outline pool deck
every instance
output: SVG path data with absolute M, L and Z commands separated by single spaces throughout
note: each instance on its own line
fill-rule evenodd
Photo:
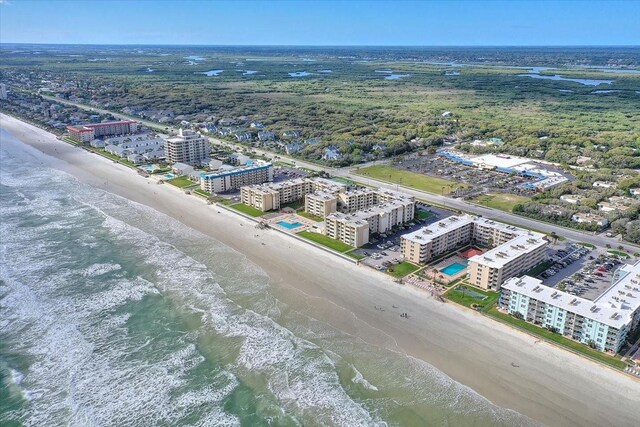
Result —
M 267 221 L 270 226 L 286 232 L 296 234 L 302 231 L 309 230 L 309 231 L 320 232 L 318 228 L 319 223 L 294 213 L 287 213 L 283 212 L 279 214 L 270 215 L 267 220 Z M 293 228 L 288 228 L 279 224 L 277 224 L 282 221 L 293 223 L 299 223 L 303 225 Z
M 439 282 L 450 283 L 463 277 L 468 273 L 468 267 L 464 268 L 454 275 L 449 275 L 440 271 L 454 263 L 458 263 L 464 265 L 468 265 L 468 259 L 456 254 L 438 262 L 439 263 L 426 267 L 423 274 L 428 278 L 434 280 L 436 277 Z M 438 270 L 434 277 L 433 269 Z

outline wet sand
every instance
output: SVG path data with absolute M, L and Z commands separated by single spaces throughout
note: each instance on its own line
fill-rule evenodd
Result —
M 184 194 L 171 185 L 159 185 L 128 168 L 58 140 L 51 134 L 5 115 L 0 115 L 0 126 L 34 149 L 3 140 L 2 149 L 28 151 L 45 165 L 66 171 L 83 182 L 153 208 L 239 251 L 267 273 L 279 298 L 308 312 L 315 317 L 363 340 L 425 361 L 500 406 L 512 409 L 548 425 L 600 426 L 604 425 L 633 426 L 640 416 L 640 382 L 528 336 L 461 307 L 436 301 L 423 292 L 394 283 L 383 274 L 353 264 L 273 230 L 255 231 L 253 222 L 205 203 L 202 199 Z M 399 318 L 400 312 L 409 312 L 411 319 Z M 386 307 L 383 313 L 373 306 Z

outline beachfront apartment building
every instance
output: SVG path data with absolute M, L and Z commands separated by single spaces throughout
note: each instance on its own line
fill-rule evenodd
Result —
M 273 181 L 273 164 L 258 160 L 254 163 L 227 170 L 205 173 L 200 173 L 200 185 L 201 189 L 210 193 L 220 193 L 233 190 L 241 189 L 241 187 Z
M 469 259 L 469 280 L 471 284 L 486 289 L 498 289 L 504 280 L 527 271 L 544 260 L 548 243 L 542 234 L 480 217 L 462 215 L 449 217 L 407 234 L 401 236 L 401 252 L 406 260 L 416 264 L 425 264 L 435 258 L 452 252 L 466 245 L 472 244 L 494 248 L 484 254 L 477 255 Z
M 79 142 L 89 142 L 98 137 L 104 136 L 123 135 L 132 134 L 138 131 L 138 122 L 129 120 L 122 121 L 116 121 L 101 123 L 97 123 L 74 126 L 67 126 L 66 128 L 69 133 L 70 138 Z
M 335 194 L 323 191 L 320 191 L 305 195 L 305 212 L 321 218 L 325 218 L 332 213 L 337 211 L 337 198 Z
M 521 235 L 483 254 L 475 255 L 469 259 L 469 284 L 488 290 L 498 290 L 506 280 L 524 273 L 545 260 L 548 243 L 541 235 L 534 236 L 528 235 Z
M 339 240 L 354 247 L 360 247 L 368 243 L 371 234 L 380 234 L 388 231 L 413 219 L 415 204 L 411 197 L 407 197 L 372 206 L 367 209 L 351 213 L 335 212 L 328 215 L 325 219 L 325 233 L 328 237 Z
M 241 188 L 241 202 L 264 212 L 272 210 L 279 210 L 283 205 L 304 199 L 308 196 L 316 192 L 322 192 L 335 195 L 346 190 L 346 185 L 337 182 L 322 178 L 297 178 L 281 182 L 247 186 Z M 313 214 L 320 211 L 319 205 L 310 202 L 309 207 L 314 210 Z M 329 213 L 335 211 L 336 202 L 330 203 L 323 207 L 329 209 L 333 206 L 335 207 Z
M 184 130 L 180 129 L 177 135 L 167 139 L 164 146 L 166 159 L 168 163 L 186 163 L 194 166 L 198 164 L 209 155 L 210 149 L 208 138 L 197 132 L 190 130 Z
M 617 353 L 621 349 L 630 333 L 640 325 L 640 262 L 633 265 L 625 265 L 617 271 L 617 278 L 607 290 L 593 301 L 580 297 L 543 285 L 541 280 L 527 276 L 507 280 L 502 286 L 499 302 L 500 308 L 513 315 L 517 313 L 526 321 L 555 331 L 569 338 L 589 345 L 602 351 Z

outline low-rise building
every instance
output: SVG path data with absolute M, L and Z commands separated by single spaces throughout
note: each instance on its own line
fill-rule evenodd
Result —
M 210 193 L 220 193 L 239 189 L 244 186 L 264 183 L 273 181 L 273 167 L 271 163 L 260 161 L 256 161 L 255 163 L 242 166 L 228 170 L 223 170 L 215 172 L 200 173 L 200 183 L 201 189 Z
M 593 187 L 600 188 L 616 188 L 616 184 L 614 182 L 606 181 L 596 181 L 593 183 Z
M 310 214 L 314 215 L 321 218 L 324 218 L 330 214 L 337 211 L 337 199 L 336 195 L 329 192 L 320 191 L 305 195 L 305 211 Z
M 589 345 L 600 350 L 615 353 L 621 350 L 630 332 L 640 325 L 640 262 L 633 265 L 625 265 L 618 270 L 617 278 L 605 292 L 593 301 L 580 297 L 543 285 L 541 280 L 527 276 L 512 278 L 503 284 L 499 304 L 502 309 L 513 315 L 517 313 L 526 321 L 555 331 L 569 338 Z
M 485 289 L 498 290 L 506 280 L 526 272 L 540 263 L 545 259 L 548 243 L 539 233 L 535 236 L 525 235 L 519 236 L 483 254 L 476 255 L 469 259 L 469 283 L 478 287 Z
M 570 194 L 560 195 L 560 200 L 572 204 L 578 204 L 583 198 L 583 196 L 579 195 Z
M 469 215 L 449 217 L 401 237 L 401 249 L 404 259 L 417 264 L 425 264 L 436 257 L 452 252 L 458 248 L 471 244 L 494 248 L 482 255 L 477 255 L 469 259 L 470 284 L 487 289 L 498 289 L 503 281 L 510 277 L 528 270 L 543 261 L 548 243 L 542 234 L 488 219 Z
M 344 190 L 346 185 L 322 178 L 298 178 L 277 183 L 245 186 L 241 188 L 241 199 L 243 203 L 264 211 L 275 210 L 280 209 L 282 205 L 304 199 L 308 195 L 320 191 L 331 194 L 336 194 Z M 316 205 L 311 205 L 314 209 Z
M 325 223 L 325 234 L 329 237 L 340 240 L 354 247 L 359 247 L 368 243 L 370 235 L 384 233 L 397 226 L 412 220 L 415 207 L 415 202 L 407 198 L 402 198 L 375 205 L 364 210 L 351 213 L 336 212 L 326 216 Z
M 575 222 L 580 223 L 596 224 L 601 227 L 604 227 L 608 225 L 608 220 L 602 216 L 590 213 L 582 213 L 580 212 L 573 215 L 571 219 Z

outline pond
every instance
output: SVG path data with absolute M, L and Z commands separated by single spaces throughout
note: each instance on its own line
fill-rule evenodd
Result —
M 603 84 L 611 84 L 615 81 L 611 80 L 585 79 L 575 78 L 570 78 L 559 75 L 544 75 L 533 73 L 528 74 L 518 74 L 518 76 L 524 77 L 528 77 L 538 79 L 550 80 L 559 81 L 569 81 L 579 83 L 588 86 L 597 86 Z
M 210 71 L 201 72 L 197 72 L 193 74 L 203 74 L 207 76 L 219 76 L 225 70 L 208 70 Z
M 313 74 L 305 71 L 301 71 L 299 72 L 291 72 L 287 74 L 291 77 L 304 77 L 312 75 Z

